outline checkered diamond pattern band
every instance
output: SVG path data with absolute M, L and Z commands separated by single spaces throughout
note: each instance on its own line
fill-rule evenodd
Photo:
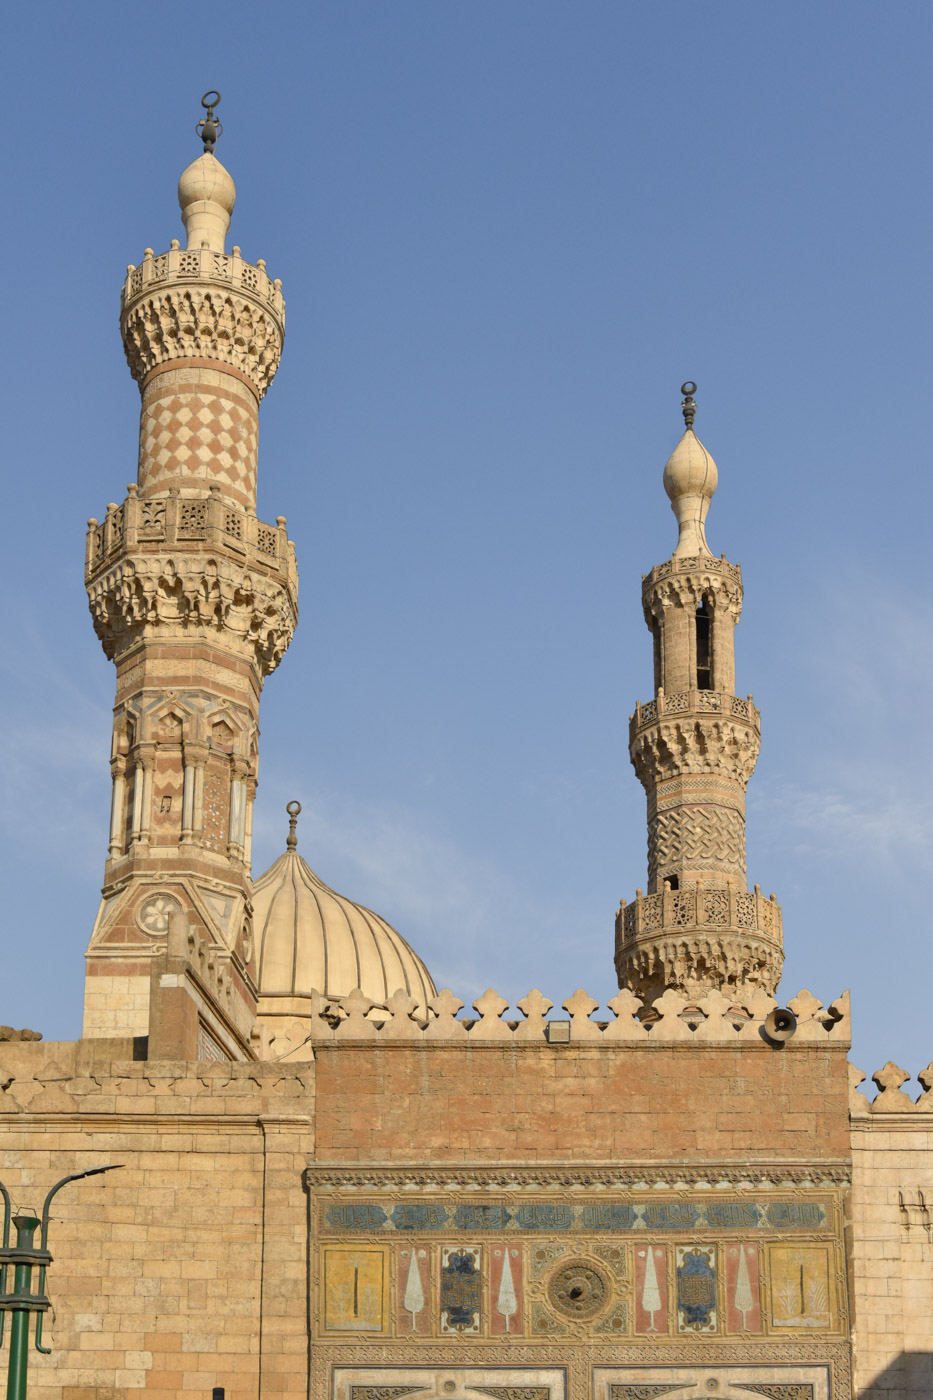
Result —
M 142 494 L 152 494 L 172 486 L 218 485 L 244 505 L 255 505 L 258 444 L 258 417 L 255 403 L 245 392 L 243 397 L 211 388 L 201 391 L 181 385 L 161 385 L 158 381 L 145 393 L 140 425 L 139 482 Z

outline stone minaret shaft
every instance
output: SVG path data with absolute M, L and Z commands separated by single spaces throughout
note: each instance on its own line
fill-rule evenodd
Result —
M 224 245 L 236 196 L 232 179 L 212 153 L 216 130 L 211 109 L 204 127 L 205 151 L 181 176 L 178 193 L 188 241 L 129 268 L 122 295 L 121 329 L 129 367 L 142 392 L 138 476 L 122 505 L 110 504 L 103 522 L 89 521 L 85 579 L 95 629 L 117 672 L 112 758 L 112 814 L 102 902 L 87 956 L 84 1036 L 139 1036 L 148 1034 L 150 963 L 165 950 L 170 915 L 183 914 L 226 994 L 202 1019 L 202 1054 L 238 1057 L 247 1043 L 255 1009 L 249 872 L 251 814 L 256 785 L 259 699 L 264 679 L 279 664 L 297 622 L 297 572 L 284 518 L 269 526 L 256 518 L 258 406 L 279 364 L 284 332 L 282 285 Z
M 710 554 L 705 535 L 705 518 L 718 481 L 717 466 L 693 431 L 695 385 L 684 385 L 686 431 L 667 464 L 663 481 L 679 523 L 679 541 L 671 560 L 654 568 L 643 580 L 643 611 L 654 641 L 654 700 L 637 706 L 630 722 L 630 755 L 648 797 L 648 894 L 621 908 L 616 923 L 616 966 L 620 982 L 649 1002 L 669 987 L 690 996 L 712 989 L 762 988 L 770 993 L 777 986 L 783 961 L 781 913 L 775 901 L 747 891 L 745 852 L 745 794 L 760 748 L 760 716 L 751 700 L 735 696 L 734 630 L 740 616 L 743 596 L 740 568 Z

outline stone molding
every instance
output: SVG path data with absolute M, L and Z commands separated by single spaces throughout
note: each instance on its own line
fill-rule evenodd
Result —
M 133 377 L 141 384 L 155 367 L 180 358 L 201 358 L 229 365 L 246 375 L 259 397 L 263 397 L 277 370 L 283 346 L 285 311 L 280 280 L 270 281 L 262 259 L 255 266 L 242 260 L 238 246 L 229 255 L 204 248 L 183 251 L 175 239 L 169 251 L 156 256 L 147 248 L 142 265 L 130 265 L 121 296 L 121 329 L 127 360 Z
M 849 1066 L 849 1091 L 850 1115 L 852 1119 L 873 1119 L 877 1125 L 891 1126 L 889 1114 L 933 1114 L 933 1061 L 914 1076 L 923 1089 L 916 1101 L 902 1088 L 913 1076 L 891 1061 L 870 1077 L 880 1092 L 872 1101 L 858 1091 L 858 1086 L 866 1080 L 866 1074 L 853 1065 Z
M 498 1046 L 551 1045 L 558 1054 L 562 1045 L 586 1043 L 607 1048 L 620 1044 L 653 1046 L 663 1044 L 767 1045 L 761 1029 L 765 1018 L 778 1002 L 763 990 L 741 993 L 730 999 L 716 989 L 693 1001 L 670 989 L 654 1001 L 651 1011 L 641 1018 L 642 1000 L 625 988 L 606 1003 L 614 1018 L 607 1020 L 592 1019 L 601 1004 L 581 989 L 562 1004 L 570 1021 L 547 1020 L 553 1004 L 536 989 L 516 1004 L 524 1019 L 506 1020 L 507 1001 L 491 988 L 473 1004 L 477 1018 L 459 1019 L 464 1003 L 447 988 L 429 1001 L 427 1019 L 418 1013 L 416 1000 L 400 989 L 381 1006 L 357 989 L 341 999 L 326 999 L 318 992 L 311 993 L 312 1013 L 304 1019 L 261 1022 L 254 1031 L 253 1048 L 259 1059 L 297 1064 L 313 1058 L 315 1047 L 356 1043 L 448 1043 Z M 819 1045 L 848 1046 L 850 1033 L 848 992 L 824 1009 L 822 1003 L 805 990 L 789 1003 L 799 1022 L 790 1047 Z
M 191 640 L 198 634 L 207 639 L 213 635 L 257 667 L 263 678 L 274 671 L 284 656 L 297 624 L 297 600 L 288 569 L 282 568 L 277 578 L 250 565 L 253 561 L 220 552 L 123 552 L 88 584 L 88 598 L 95 630 L 110 660 L 134 640 Z
M 347 1165 L 314 1161 L 307 1164 L 302 1178 L 308 1190 L 339 1190 L 349 1186 L 399 1189 L 428 1187 L 438 1190 L 507 1190 L 570 1187 L 589 1190 L 595 1187 L 655 1189 L 659 1188 L 728 1187 L 740 1190 L 794 1187 L 828 1188 L 849 1185 L 852 1171 L 848 1160 L 767 1161 L 743 1163 L 696 1159 L 676 1165 L 634 1159 L 623 1167 L 613 1162 L 560 1162 L 548 1163 L 521 1161 L 491 1164 L 362 1163 Z
M 749 718 L 731 710 L 732 703 L 741 706 L 750 703 L 713 692 L 699 691 L 658 699 L 684 701 L 680 718 L 649 717 L 655 701 L 644 707 L 639 706 L 630 721 L 630 757 L 638 778 L 649 793 L 660 781 L 684 774 L 717 774 L 746 785 L 754 770 L 760 749 L 760 725 L 757 711 Z M 711 700 L 729 701 L 731 707 L 724 712 L 713 708 Z M 698 703 L 692 703 L 696 697 L 708 697 Z

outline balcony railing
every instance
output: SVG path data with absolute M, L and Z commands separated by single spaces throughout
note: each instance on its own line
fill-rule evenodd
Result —
M 127 498 L 121 505 L 110 503 L 103 521 L 92 519 L 88 522 L 85 578 L 90 579 L 123 548 L 131 549 L 151 543 L 172 547 L 190 542 L 202 542 L 207 546 L 224 548 L 274 572 L 294 571 L 294 550 L 288 539 L 285 517 L 278 517 L 274 526 L 259 521 L 255 515 L 222 498 L 218 487 L 211 488 L 209 496 L 192 498 L 173 495 L 139 498 L 133 485 Z
M 690 690 L 669 694 L 660 694 L 650 702 L 636 704 L 635 713 L 631 716 L 630 727 L 633 734 L 641 728 L 662 718 L 690 712 L 722 715 L 746 721 L 760 733 L 760 712 L 755 706 L 750 695 L 746 700 L 724 692 L 702 690 Z
M 695 929 L 755 931 L 771 941 L 782 942 L 782 914 L 774 896 L 765 899 L 757 886 L 752 893 L 730 888 L 708 888 L 701 885 L 682 890 L 665 890 L 645 896 L 638 892 L 634 901 L 628 904 L 623 901 L 617 919 L 617 934 L 623 932 L 626 940 L 662 933 L 669 934 Z

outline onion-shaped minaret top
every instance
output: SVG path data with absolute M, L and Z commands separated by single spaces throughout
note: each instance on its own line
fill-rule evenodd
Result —
M 214 119 L 213 110 L 220 100 L 220 92 L 212 91 L 204 95 L 202 102 L 208 113 L 207 118 L 198 123 L 196 129 L 204 145 L 203 153 L 184 170 L 179 180 L 178 198 L 186 231 L 188 249 L 206 248 L 221 254 L 225 252 L 225 240 L 236 199 L 235 184 L 230 174 L 212 153 L 223 126 Z
M 710 502 L 718 486 L 718 471 L 715 461 L 692 429 L 696 412 L 694 397 L 697 385 L 688 380 L 680 389 L 684 396 L 682 408 L 686 429 L 665 466 L 663 481 L 679 526 L 679 540 L 674 552 L 675 557 L 711 554 L 705 535 L 705 522 Z

